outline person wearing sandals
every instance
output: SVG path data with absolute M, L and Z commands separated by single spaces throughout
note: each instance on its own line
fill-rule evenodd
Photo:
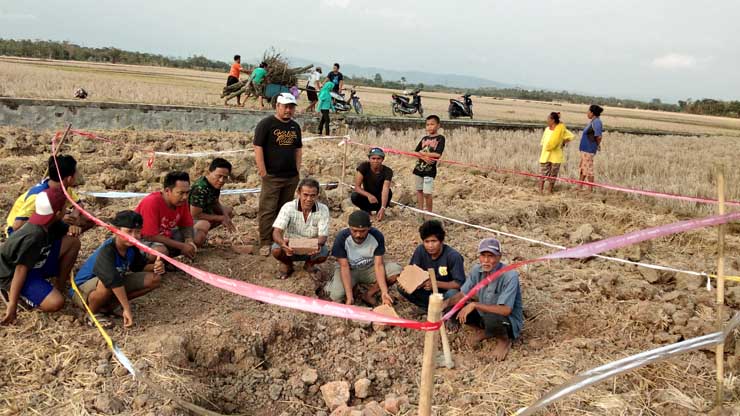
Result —
M 292 275 L 295 261 L 303 261 L 305 271 L 315 280 L 319 280 L 319 269 L 315 266 L 326 261 L 329 254 L 326 244 L 329 232 L 330 212 L 326 205 L 317 201 L 319 193 L 319 183 L 313 178 L 304 178 L 299 183 L 297 189 L 297 198 L 284 204 L 281 208 L 273 225 L 273 233 L 272 256 L 280 262 L 279 271 L 279 279 L 286 279 Z M 293 238 L 308 239 L 318 239 L 318 244 L 314 252 L 304 255 L 294 254 L 288 242 Z
M 66 197 L 60 187 L 46 189 L 35 197 L 35 210 L 22 228 L 12 233 L 6 242 L 0 246 L 0 289 L 7 308 L 0 321 L 1 325 L 12 324 L 16 318 L 18 302 L 21 300 L 28 305 L 46 312 L 56 312 L 64 306 L 64 296 L 46 279 L 54 276 L 59 277 L 60 266 L 59 259 L 53 255 L 53 243 L 66 233 L 66 228 L 59 226 L 65 214 Z M 75 252 L 71 263 L 75 262 L 77 253 Z
M 523 306 L 518 272 L 514 269 L 500 275 L 496 280 L 480 289 L 471 301 L 458 312 L 454 318 L 447 321 L 447 328 L 453 332 L 459 328 L 458 322 L 476 328 L 477 332 L 473 339 L 474 344 L 490 338 L 496 338 L 496 346 L 492 354 L 492 358 L 497 361 L 503 361 L 508 353 L 514 340 L 518 339 L 523 327 Z M 459 292 L 444 301 L 444 309 L 452 307 L 489 275 L 503 268 L 505 264 L 501 262 L 502 251 L 499 241 L 494 238 L 487 238 L 480 241 L 478 248 L 479 262 L 473 266 Z
M 145 254 L 124 238 L 117 235 L 105 241 L 83 264 L 74 279 L 78 289 L 98 321 L 103 327 L 108 328 L 114 324 L 103 313 L 113 313 L 120 308 L 125 328 L 132 326 L 134 321 L 130 301 L 155 289 L 160 286 L 160 276 L 166 271 L 161 258 Z M 141 238 L 143 219 L 141 215 L 133 211 L 125 210 L 116 214 L 112 224 L 125 234 L 137 239 Z M 76 304 L 84 309 L 83 300 L 70 288 L 70 295 Z

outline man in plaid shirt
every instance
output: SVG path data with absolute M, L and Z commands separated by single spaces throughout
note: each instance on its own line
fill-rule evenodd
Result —
M 316 265 L 325 262 L 329 254 L 326 246 L 329 230 L 330 213 L 327 206 L 317 201 L 319 193 L 319 183 L 311 178 L 305 178 L 298 183 L 297 192 L 298 198 L 283 205 L 273 225 L 273 237 L 272 254 L 280 263 L 279 271 L 280 271 L 279 279 L 287 279 L 294 271 L 293 261 L 304 261 L 304 269 L 313 279 L 318 280 L 320 272 Z M 315 251 L 305 255 L 295 255 L 289 244 L 290 238 L 317 239 L 318 243 Z

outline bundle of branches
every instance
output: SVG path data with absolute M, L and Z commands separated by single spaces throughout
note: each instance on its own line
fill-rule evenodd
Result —
M 289 67 L 288 62 L 282 55 L 273 48 L 269 48 L 263 55 L 263 60 L 267 65 L 267 78 L 268 82 L 288 86 L 293 86 L 298 83 L 297 76 L 305 73 L 309 71 L 313 68 L 313 65 L 309 65 L 304 67 L 297 67 L 293 68 Z

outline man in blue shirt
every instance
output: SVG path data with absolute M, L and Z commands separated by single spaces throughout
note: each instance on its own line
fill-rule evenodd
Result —
M 583 130 L 579 147 L 581 157 L 579 166 L 580 180 L 583 181 L 594 182 L 594 156 L 600 148 L 603 132 L 603 127 L 600 118 L 603 108 L 597 105 L 590 105 L 587 115 L 590 121 L 587 126 Z M 589 187 L 590 191 L 594 188 Z
M 505 359 L 511 347 L 513 341 L 519 337 L 523 326 L 523 307 L 518 272 L 512 270 L 503 274 L 491 283 L 479 290 L 476 295 L 477 301 L 471 301 L 457 313 L 457 319 L 460 323 L 469 325 L 479 328 L 478 333 L 474 336 L 473 341 L 478 342 L 491 338 L 495 338 L 497 342 L 492 355 L 497 362 Z M 458 302 L 479 283 L 492 273 L 506 266 L 500 262 L 501 256 L 501 247 L 499 241 L 493 238 L 488 238 L 481 241 L 478 248 L 479 262 L 473 266 L 460 292 L 445 301 L 444 308 L 450 307 Z
M 133 325 L 133 316 L 129 301 L 159 287 L 160 277 L 164 272 L 164 265 L 160 258 L 145 254 L 124 238 L 119 236 L 114 236 L 103 243 L 86 261 L 81 267 L 74 280 L 81 294 L 101 325 L 109 329 L 113 324 L 102 312 L 112 312 L 120 305 L 125 328 Z M 124 233 L 137 239 L 141 239 L 142 216 L 134 211 L 126 210 L 118 213 L 112 223 Z M 80 298 L 70 288 L 70 295 L 78 305 L 84 308 Z
M 422 243 L 417 246 L 409 263 L 417 266 L 424 270 L 434 269 L 439 291 L 446 298 L 457 293 L 465 281 L 464 259 L 461 254 L 451 247 L 444 243 L 446 233 L 441 223 L 436 220 L 428 220 L 419 227 L 419 232 Z M 425 311 L 428 309 L 429 297 L 432 293 L 431 280 L 426 280 L 423 285 L 411 293 L 406 293 L 399 286 L 399 292 L 407 299 Z

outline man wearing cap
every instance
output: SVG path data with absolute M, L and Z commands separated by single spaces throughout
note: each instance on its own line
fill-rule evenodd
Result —
M 35 211 L 35 202 L 38 195 L 46 190 L 54 188 L 60 190 L 63 184 L 71 198 L 80 205 L 82 202 L 74 190 L 78 178 L 77 161 L 71 155 L 56 155 L 56 162 L 52 156 L 48 160 L 48 177 L 17 198 L 7 218 L 5 231 L 7 236 L 21 229 Z M 49 255 L 57 259 L 53 263 L 59 270 L 53 272 L 60 277 L 55 282 L 55 286 L 62 294 L 68 285 L 68 276 L 74 266 L 80 247 L 79 235 L 93 226 L 92 222 L 81 216 L 79 211 L 75 208 L 70 214 L 65 214 L 63 220 L 53 226 L 58 229 L 51 234 L 55 236 Z M 65 208 L 70 206 L 69 202 L 65 201 Z
M 60 276 L 59 259 L 51 254 L 53 242 L 60 239 L 66 229 L 58 226 L 65 214 L 64 209 L 66 198 L 60 188 L 50 188 L 36 195 L 35 202 L 35 211 L 21 229 L 12 233 L 8 239 L 0 248 L 0 288 L 5 298 L 7 292 L 7 307 L 0 324 L 9 324 L 15 321 L 18 302 L 20 298 L 30 306 L 46 312 L 56 312 L 64 306 L 64 298 L 61 292 L 53 287 L 46 279 L 53 276 L 66 280 L 67 274 Z M 77 252 L 71 262 L 75 262 Z
M 504 273 L 491 283 L 481 288 L 474 297 L 478 301 L 470 301 L 457 314 L 457 319 L 460 323 L 470 325 L 479 329 L 472 341 L 477 342 L 490 338 L 495 338 L 497 342 L 492 355 L 496 361 L 503 361 L 511 347 L 513 341 L 519 337 L 523 326 L 523 308 L 518 271 L 512 270 Z M 453 306 L 489 275 L 503 268 L 505 264 L 500 262 L 501 256 L 501 247 L 499 241 L 494 238 L 488 238 L 481 241 L 478 248 L 479 262 L 475 264 L 469 273 L 461 291 L 445 301 L 445 308 Z
M 125 327 L 133 326 L 133 315 L 129 301 L 159 287 L 160 277 L 164 272 L 164 265 L 160 258 L 149 254 L 144 254 L 127 239 L 116 234 L 104 242 L 82 265 L 74 280 L 78 289 L 98 321 L 105 328 L 111 327 L 112 323 L 102 312 L 112 312 L 120 307 Z M 125 210 L 116 214 L 112 224 L 125 234 L 140 240 L 143 220 L 140 214 L 130 210 Z M 82 300 L 71 288 L 69 294 L 77 305 L 85 309 Z
M 389 294 L 387 280 L 395 281 L 402 271 L 401 265 L 393 262 L 384 261 L 385 243 L 383 233 L 371 226 L 370 215 L 364 211 L 358 210 L 349 215 L 349 228 L 340 231 L 336 236 L 332 249 L 332 255 L 338 260 L 333 277 L 324 287 L 324 291 L 332 301 L 339 302 L 344 300 L 347 305 L 354 304 L 353 289 L 358 284 L 378 284 L 381 295 L 381 299 L 384 304 L 392 304 L 393 300 Z
M 355 188 L 351 195 L 351 202 L 360 209 L 367 212 L 377 211 L 376 219 L 381 222 L 384 217 L 385 211 L 389 205 L 393 195 L 390 188 L 393 175 L 393 170 L 383 164 L 385 157 L 384 151 L 380 148 L 371 148 L 368 154 L 368 161 L 361 162 L 356 168 L 355 183 Z
M 301 129 L 298 123 L 293 120 L 296 107 L 295 97 L 289 93 L 282 93 L 278 96 L 275 114 L 260 121 L 255 130 L 253 144 L 257 169 L 261 180 L 261 188 L 258 213 L 260 248 L 260 254 L 264 256 L 270 255 L 272 240 L 272 226 L 282 206 L 293 199 L 299 179 L 302 156 L 302 140 Z

